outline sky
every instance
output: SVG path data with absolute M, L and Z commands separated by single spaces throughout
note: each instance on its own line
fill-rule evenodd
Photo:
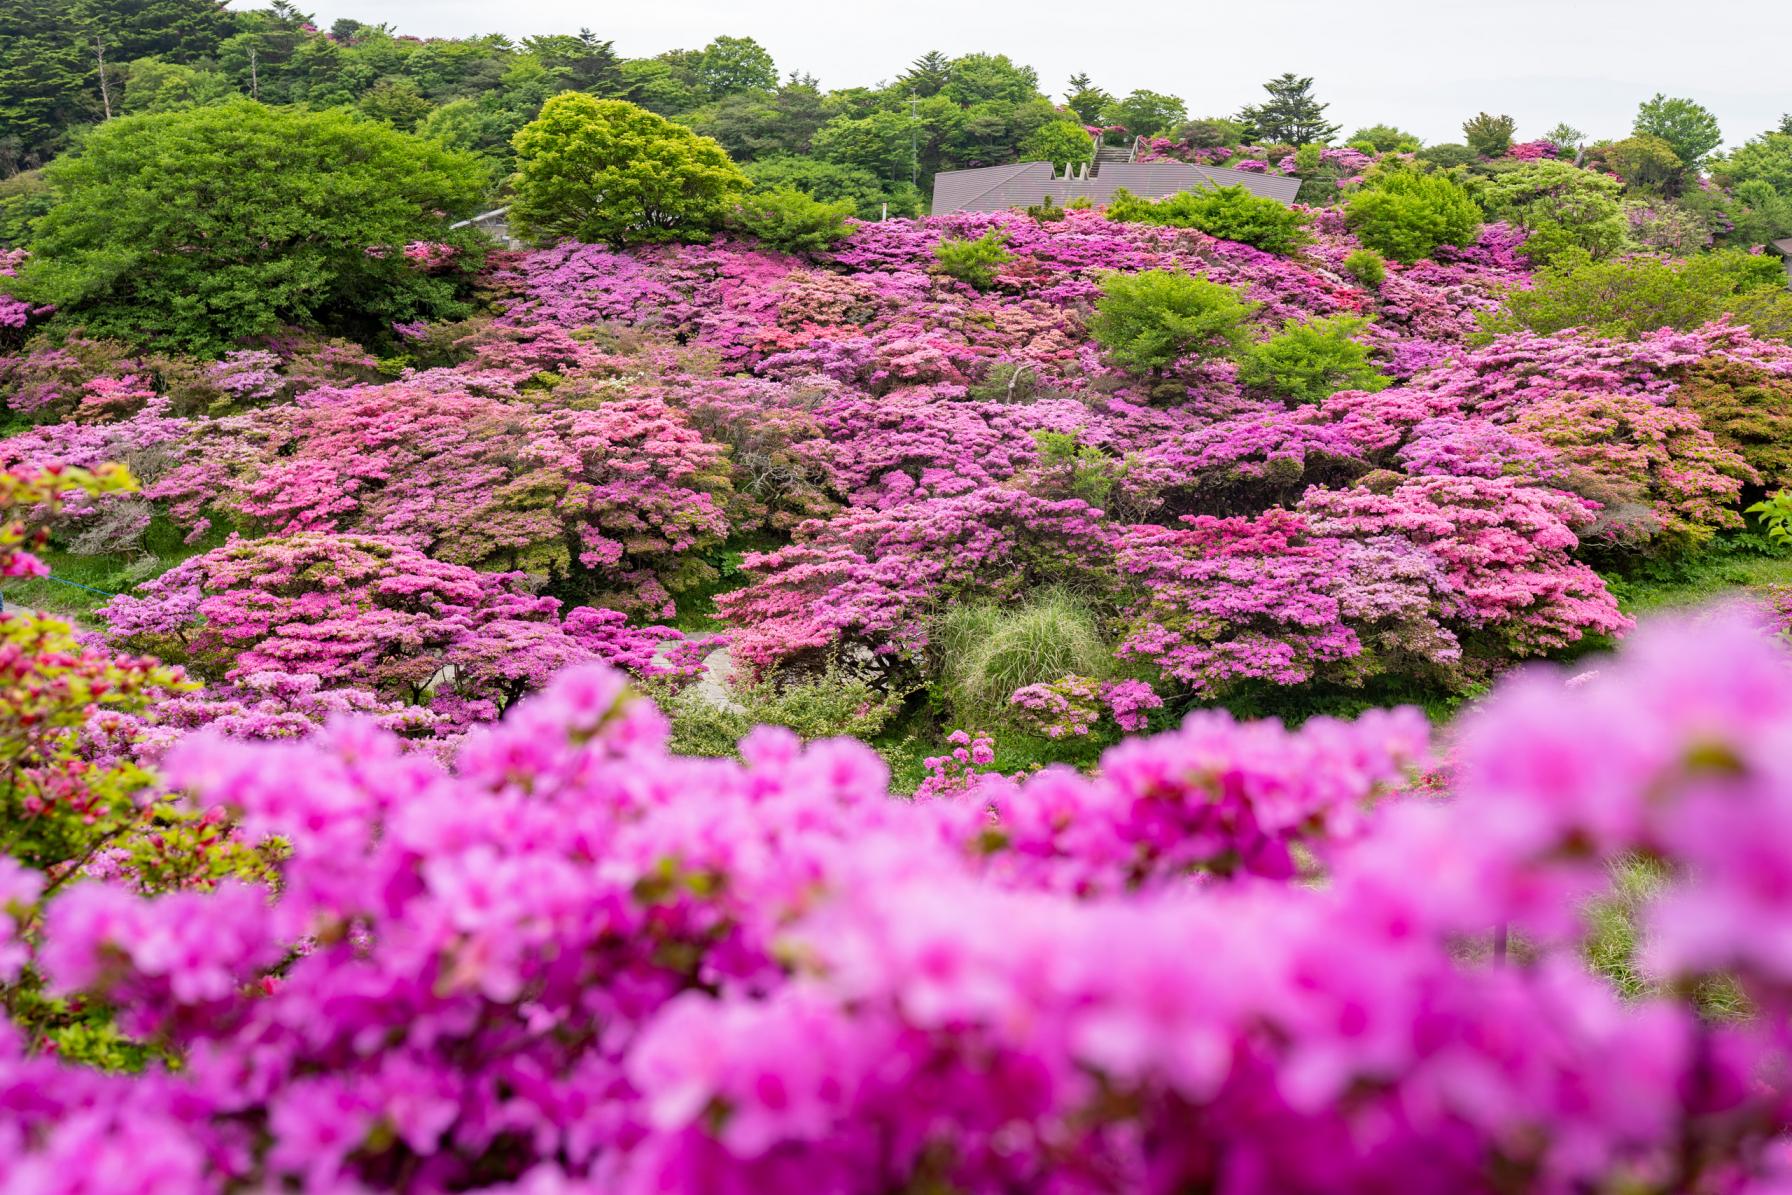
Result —
M 716 35 L 752 36 L 772 53 L 781 70 L 811 73 L 828 89 L 890 80 L 926 50 L 1001 52 L 1038 70 L 1044 91 L 1061 100 L 1067 76 L 1081 70 L 1112 92 L 1143 88 L 1180 95 L 1193 115 L 1225 115 L 1261 98 L 1261 82 L 1287 70 L 1314 77 L 1316 92 L 1346 132 L 1365 124 L 1392 122 L 1433 143 L 1460 140 L 1460 122 L 1480 110 L 1513 115 L 1522 140 L 1565 120 L 1595 138 L 1627 134 L 1638 103 L 1657 92 L 1694 98 L 1717 113 L 1729 146 L 1775 125 L 1792 106 L 1792 0 L 1232 0 L 1132 0 L 1124 5 L 1076 0 L 909 0 L 878 5 L 858 0 L 503 0 L 298 0 L 324 27 L 344 16 L 424 37 L 500 33 L 515 37 L 589 27 L 629 58 L 700 46 Z

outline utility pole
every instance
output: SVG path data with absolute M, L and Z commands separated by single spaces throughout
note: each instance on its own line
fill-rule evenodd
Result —
M 105 119 L 109 120 L 112 114 L 110 105 L 109 88 L 103 49 L 103 42 L 96 33 L 95 40 L 96 55 L 98 64 L 99 80 L 102 97 Z
M 918 186 L 918 95 L 911 90 L 911 186 Z

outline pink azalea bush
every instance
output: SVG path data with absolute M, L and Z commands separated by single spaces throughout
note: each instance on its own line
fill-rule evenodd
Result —
M 922 803 L 888 800 L 882 764 L 864 746 L 758 731 L 735 762 L 667 757 L 662 719 L 608 670 L 574 669 L 438 765 L 368 723 L 340 723 L 302 744 L 246 744 L 200 735 L 169 752 L 167 775 L 201 807 L 228 809 L 245 836 L 288 843 L 273 888 L 240 881 L 152 897 L 90 879 L 41 897 L 37 880 L 3 868 L 8 973 L 39 975 L 45 991 L 109 1003 L 126 1031 L 161 1041 L 181 1064 L 108 1075 L 34 1052 L 15 1029 L 0 1035 L 6 1181 L 21 1190 L 212 1191 L 273 1184 L 303 1190 L 885 1191 L 943 1182 L 958 1190 L 1462 1191 L 1499 1189 L 1488 1175 L 1522 1175 L 1525 1190 L 1767 1191 L 1778 1174 L 1792 972 L 1775 930 L 1787 917 L 1789 787 L 1777 745 L 1792 725 L 1792 663 L 1748 621 L 1729 616 L 1640 635 L 1626 655 L 1575 686 L 1546 671 L 1511 682 L 1462 730 L 1449 801 L 1398 791 L 1425 751 L 1423 720 L 1397 711 L 1292 730 L 1209 715 L 1110 751 L 1097 775 L 984 776 Z M 1607 862 L 1638 851 L 1661 858 L 1671 879 L 1637 913 L 1652 993 L 1626 1000 L 1582 964 L 1583 904 L 1607 884 Z M 1755 1013 L 1743 1022 L 1710 1021 L 1679 992 L 1720 972 L 1743 988 Z

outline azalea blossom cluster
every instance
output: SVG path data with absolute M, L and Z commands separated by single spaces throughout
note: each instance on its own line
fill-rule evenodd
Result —
M 1776 928 L 1788 919 L 1792 660 L 1745 617 L 1650 628 L 1576 684 L 1546 670 L 1511 681 L 1460 730 L 1448 796 L 1401 792 L 1426 753 L 1424 720 L 1409 710 L 1288 729 L 1202 713 L 1175 732 L 1114 747 L 1093 776 L 1056 768 L 1024 779 L 975 772 L 988 746 L 963 735 L 965 781 L 925 801 L 891 800 L 882 763 L 863 745 L 756 730 L 733 761 L 667 756 L 664 719 L 603 666 L 572 668 L 440 764 L 365 721 L 339 720 L 302 743 L 242 743 L 200 734 L 168 752 L 166 775 L 197 809 L 223 810 L 247 841 L 281 840 L 276 879 L 149 895 L 91 878 L 48 891 L 34 874 L 0 863 L 0 966 L 54 996 L 110 1005 L 120 1027 L 180 1059 L 106 1075 L 44 1054 L 18 1029 L 0 1030 L 1 1162 L 13 1188 L 108 1195 L 167 1190 L 870 1192 L 937 1186 L 963 1191 L 1496 1191 L 1507 1174 L 1526 1189 L 1766 1192 L 1781 1178 L 1792 967 Z M 1581 961 L 1585 903 L 1606 889 L 1610 862 L 1652 856 L 1668 878 L 1634 915 L 1647 994 L 1623 997 Z M 1709 1020 L 1682 994 L 1720 973 L 1747 993 L 1749 1020 Z

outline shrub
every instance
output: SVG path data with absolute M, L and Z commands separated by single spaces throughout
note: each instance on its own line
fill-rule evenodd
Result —
M 1013 260 L 1014 256 L 1006 247 L 1007 233 L 1000 229 L 992 229 L 977 238 L 944 238 L 934 247 L 933 254 L 942 272 L 979 290 L 986 290 L 994 285 L 999 267 Z
M 1408 264 L 1433 254 L 1439 245 L 1472 245 L 1481 227 L 1480 213 L 1465 190 L 1449 178 L 1406 170 L 1386 170 L 1373 175 L 1363 189 L 1350 199 L 1345 208 L 1347 224 L 1365 246 L 1397 261 Z
M 1257 307 L 1230 287 L 1175 270 L 1152 269 L 1133 274 L 1106 274 L 1089 331 L 1117 364 L 1130 370 L 1160 372 L 1183 358 L 1231 354 L 1241 343 L 1246 333 L 1246 322 Z
M 1046 590 L 1018 608 L 966 604 L 950 610 L 936 621 L 929 636 L 939 684 L 958 722 L 988 724 L 1009 716 L 1011 695 L 1027 686 L 1055 681 L 1069 674 L 1100 679 L 1113 671 L 1113 659 L 1087 606 L 1063 591 Z
M 1240 365 L 1238 378 L 1243 385 L 1260 388 L 1300 403 L 1316 403 L 1341 389 L 1377 391 L 1390 384 L 1370 363 L 1368 349 L 1354 338 L 1368 325 L 1364 319 L 1350 316 L 1334 316 L 1308 321 L 1288 320 L 1280 333 L 1246 351 Z
M 923 214 L 923 196 L 907 179 L 897 183 L 886 183 L 870 170 L 810 157 L 777 155 L 753 160 L 742 165 L 743 172 L 760 190 L 775 190 L 787 187 L 799 190 L 822 202 L 845 201 L 853 203 L 856 214 L 862 219 L 875 220 L 886 213 L 893 217 L 913 217 Z
M 1285 253 L 1311 241 L 1304 229 L 1308 216 L 1267 197 L 1256 196 L 1242 185 L 1187 191 L 1156 201 L 1135 197 L 1123 189 L 1116 192 L 1108 207 L 1108 218 L 1124 222 L 1136 222 L 1175 227 L 1192 227 L 1223 239 L 1245 243 L 1271 253 Z
M 671 720 L 670 747 L 681 753 L 711 757 L 734 756 L 738 743 L 758 725 L 786 727 L 805 742 L 844 736 L 868 740 L 880 733 L 900 711 L 905 696 L 899 692 L 881 692 L 864 678 L 835 666 L 813 676 L 738 678 L 719 693 L 727 704 L 717 704 L 715 693 L 694 685 L 674 688 L 665 682 L 649 683 L 647 688 Z
M 1362 127 L 1348 137 L 1347 143 L 1353 145 L 1366 144 L 1373 153 L 1395 152 L 1400 153 L 1414 153 L 1419 151 L 1422 143 L 1420 138 L 1396 127 L 1385 124 Z
M 1772 373 L 1751 364 L 1714 356 L 1692 366 L 1672 398 L 1675 403 L 1691 408 L 1720 444 L 1739 453 L 1768 487 L 1776 489 L 1792 487 L 1792 377 Z
M 722 225 L 749 183 L 719 144 L 638 106 L 621 100 L 602 100 L 574 91 L 550 98 L 534 121 L 520 129 L 513 140 L 517 162 L 509 220 L 519 234 L 544 243 L 566 238 L 621 247 L 632 244 L 704 239 Z
M 1595 259 L 1615 254 L 1627 244 L 1627 223 L 1617 198 L 1622 188 L 1618 180 L 1556 160 L 1536 160 L 1496 175 L 1480 184 L 1476 197 L 1489 219 L 1509 221 L 1530 233 L 1522 250 L 1537 265 L 1546 265 L 1557 256 L 1573 248 L 1583 249 Z
M 53 304 L 94 334 L 161 341 L 209 352 L 295 324 L 386 335 L 389 322 L 462 314 L 453 280 L 418 269 L 404 251 L 413 242 L 440 241 L 447 235 L 444 213 L 464 213 L 476 203 L 487 179 L 478 159 L 345 112 L 270 107 L 239 99 L 229 104 L 109 121 L 45 171 L 58 203 L 34 225 L 33 254 L 18 280 L 22 297 Z
M 789 252 L 823 252 L 852 233 L 846 219 L 854 214 L 855 206 L 850 201 L 822 202 L 794 188 L 785 188 L 748 192 L 731 217 L 731 225 L 773 248 Z
M 1466 145 L 1477 155 L 1487 158 L 1501 157 L 1511 145 L 1515 128 L 1515 121 L 1509 114 L 1495 116 L 1482 111 L 1462 125 Z
M 1016 151 L 1019 161 L 1046 161 L 1058 166 L 1088 163 L 1093 151 L 1093 139 L 1080 123 L 1068 120 L 1054 120 L 1039 126 L 1022 141 Z
M 1484 333 L 1499 334 L 1525 329 L 1546 334 L 1569 328 L 1583 328 L 1605 337 L 1633 339 L 1663 327 L 1687 331 L 1730 314 L 1749 324 L 1759 336 L 1792 336 L 1792 295 L 1786 294 L 1784 269 L 1776 259 L 1739 250 L 1727 250 L 1676 260 L 1644 255 L 1596 261 L 1579 248 L 1567 250 L 1534 277 L 1530 288 L 1509 291 L 1500 309 L 1480 316 Z
M 1675 195 L 1681 190 L 1685 175 L 1685 165 L 1668 142 L 1656 136 L 1639 135 L 1596 147 L 1588 155 L 1589 168 L 1609 170 L 1623 180 L 1626 191 L 1662 196 Z
M 1372 249 L 1365 248 L 1351 252 L 1345 259 L 1343 264 L 1344 270 L 1365 286 L 1372 288 L 1377 287 L 1384 281 L 1386 274 L 1385 260 L 1381 254 Z
M 1433 169 L 1444 170 L 1470 165 L 1479 161 L 1479 155 L 1466 145 L 1458 143 L 1444 143 L 1425 147 L 1417 151 L 1417 157 Z

